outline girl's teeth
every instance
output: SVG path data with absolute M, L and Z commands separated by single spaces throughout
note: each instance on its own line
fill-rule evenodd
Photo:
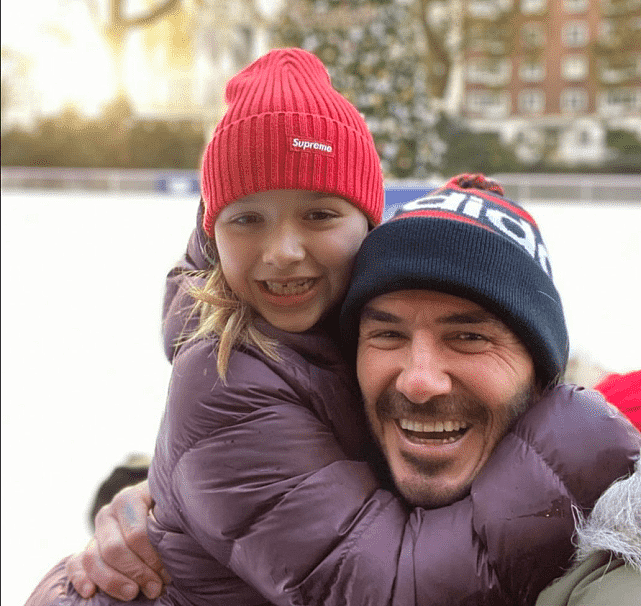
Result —
M 278 295 L 299 295 L 305 293 L 312 287 L 314 280 L 312 279 L 302 279 L 285 283 L 268 281 L 265 281 L 267 289 L 270 293 Z

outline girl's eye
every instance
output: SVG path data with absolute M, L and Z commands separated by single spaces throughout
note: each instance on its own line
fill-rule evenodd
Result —
M 306 219 L 312 221 L 323 221 L 338 217 L 336 213 L 330 211 L 324 210 L 315 210 L 307 213 L 305 216 Z
M 257 214 L 244 214 L 231 219 L 230 223 L 243 226 L 246 225 L 254 225 L 262 222 L 262 217 Z

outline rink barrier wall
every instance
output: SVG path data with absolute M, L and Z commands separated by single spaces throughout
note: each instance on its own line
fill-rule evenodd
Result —
M 3 191 L 18 190 L 102 191 L 119 192 L 164 193 L 171 195 L 199 195 L 199 172 L 195 170 L 114 169 L 47 168 L 25 167 L 1 167 L 1 187 Z M 496 174 L 491 176 L 503 185 L 507 197 L 519 201 L 563 201 L 585 203 L 613 202 L 632 203 L 641 203 L 641 175 L 579 174 L 511 174 Z M 436 179 L 425 181 L 387 181 L 385 185 L 387 216 L 390 208 L 425 194 L 446 179 Z
M 199 194 L 199 171 L 170 170 L 166 171 L 147 169 L 104 169 L 9 167 L 1 167 L 1 184 L 2 190 L 16 189 L 21 190 L 37 189 L 42 190 L 65 190 L 127 192 L 182 194 Z

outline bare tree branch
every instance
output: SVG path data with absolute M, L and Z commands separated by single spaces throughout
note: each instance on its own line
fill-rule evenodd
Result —
M 449 71 L 451 60 L 443 39 L 436 34 L 430 25 L 428 18 L 428 9 L 434 0 L 418 0 L 413 12 L 423 32 L 426 46 L 426 51 L 423 56 L 425 68 L 428 75 L 428 88 L 431 92 L 433 97 L 440 99 L 443 95 L 447 81 L 447 74 Z M 434 68 L 438 65 L 443 66 L 439 74 Z
M 122 26 L 128 29 L 150 25 L 161 17 L 175 8 L 180 2 L 180 0 L 168 0 L 151 9 L 145 14 L 140 15 L 128 18 L 122 15 L 122 5 L 124 0 L 110 0 L 110 22 L 114 25 Z

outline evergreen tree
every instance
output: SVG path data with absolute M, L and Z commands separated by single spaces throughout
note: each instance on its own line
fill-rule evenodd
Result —
M 467 36 L 485 34 L 485 29 L 478 30 L 483 19 L 473 18 L 463 27 L 463 4 L 454 2 L 458 6 L 461 22 L 453 23 L 454 10 L 448 6 L 445 21 L 431 12 L 443 4 L 428 0 L 288 0 L 281 21 L 274 30 L 274 46 L 298 46 L 316 54 L 327 67 L 335 87 L 355 104 L 363 114 L 374 138 L 387 177 L 423 179 L 433 174 L 450 172 L 450 166 L 461 164 L 451 153 L 445 153 L 452 144 L 455 149 L 458 143 L 445 138 L 453 132 L 450 128 L 435 128 L 439 122 L 457 123 L 460 103 L 452 93 L 462 73 L 454 69 L 458 51 L 448 41 L 456 31 L 459 35 L 459 51 Z M 496 141 L 491 156 L 501 155 L 500 165 L 506 170 L 514 156 Z M 476 137 L 461 126 L 455 129 L 458 137 Z M 480 156 L 479 160 L 487 172 L 491 172 L 492 162 L 483 163 L 489 156 Z M 507 43 L 504 47 L 506 53 L 510 47 Z

